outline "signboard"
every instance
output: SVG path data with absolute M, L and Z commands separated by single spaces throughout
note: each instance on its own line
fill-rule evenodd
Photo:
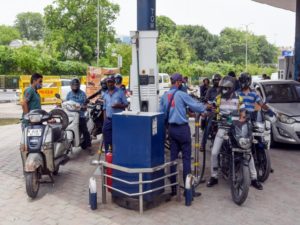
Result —
M 294 54 L 292 50 L 283 50 L 282 52 L 282 56 L 285 56 L 283 57 L 288 56 L 294 56 Z
M 90 96 L 95 93 L 100 89 L 100 83 L 103 77 L 110 75 L 114 75 L 120 72 L 118 68 L 108 68 L 92 67 L 88 67 L 87 71 L 86 86 L 86 92 L 87 96 Z

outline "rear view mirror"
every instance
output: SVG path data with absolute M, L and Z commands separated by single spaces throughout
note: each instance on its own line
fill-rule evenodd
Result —
M 57 99 L 61 99 L 61 98 L 60 94 L 56 93 L 55 96 Z

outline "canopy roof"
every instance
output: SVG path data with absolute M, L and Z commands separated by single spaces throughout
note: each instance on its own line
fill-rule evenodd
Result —
M 265 4 L 279 8 L 287 10 L 294 12 L 296 11 L 296 0 L 253 0 L 253 1 Z

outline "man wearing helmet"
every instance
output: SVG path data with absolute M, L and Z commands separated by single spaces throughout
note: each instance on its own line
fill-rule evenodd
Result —
M 220 74 L 215 74 L 212 76 L 212 80 L 213 86 L 210 88 L 208 90 L 205 97 L 205 102 L 210 102 L 214 101 L 219 92 L 219 83 L 221 79 L 222 78 Z M 214 115 L 214 113 L 210 112 L 208 115 L 207 121 L 207 125 L 205 128 L 202 139 L 201 147 L 200 148 L 202 152 L 203 150 L 204 152 L 207 141 L 208 136 L 211 128 L 212 122 Z
M 203 85 L 200 86 L 200 97 L 203 98 L 205 97 L 207 92 L 209 88 L 209 84 L 210 82 L 208 78 L 204 78 L 203 81 Z
M 215 98 L 217 108 L 216 113 L 229 114 L 233 114 L 240 113 L 240 121 L 245 120 L 245 108 L 242 100 L 235 92 L 235 79 L 230 76 L 226 76 L 221 79 L 219 84 L 220 88 L 220 94 Z M 223 137 L 226 130 L 219 128 L 214 141 L 211 154 L 211 177 L 207 184 L 208 187 L 211 187 L 218 183 L 218 157 L 223 141 Z
M 83 92 L 80 88 L 80 83 L 79 79 L 75 78 L 76 79 L 72 79 L 70 86 L 71 86 L 71 90 L 67 95 L 66 100 L 69 101 L 71 100 L 72 101 L 79 103 L 83 109 L 86 108 L 87 98 L 85 92 Z M 88 131 L 87 124 L 84 111 L 82 109 L 80 113 L 79 128 L 80 132 L 83 134 L 84 140 L 82 144 L 81 145 L 82 149 L 86 149 L 90 147 L 91 147 L 91 140 L 90 135 Z
M 101 87 L 100 90 L 99 90 L 95 93 L 87 98 L 89 99 L 89 100 L 94 98 L 98 95 L 100 95 L 100 98 L 102 98 L 102 94 L 108 89 L 107 86 L 106 78 L 102 78 L 104 79 L 101 79 L 100 86 Z
M 113 77 L 115 77 L 115 85 L 117 88 L 121 88 L 122 82 L 123 79 L 121 74 L 117 74 Z
M 235 79 L 230 76 L 226 76 L 220 81 L 221 95 L 217 96 L 216 100 L 217 110 L 218 113 L 228 114 L 232 114 L 239 113 L 240 115 L 240 121 L 244 122 L 246 118 L 245 113 L 246 110 L 244 102 L 243 97 L 234 91 L 235 87 Z M 222 128 L 219 128 L 215 138 L 211 156 L 211 177 L 206 186 L 211 187 L 218 183 L 218 155 L 222 146 L 223 141 L 223 137 L 225 132 Z M 263 188 L 261 184 L 257 180 L 257 175 L 254 163 L 253 157 L 252 156 L 249 163 L 249 167 L 252 181 L 251 184 L 257 189 L 262 190 Z
M 115 77 L 111 74 L 106 80 L 108 90 L 104 92 L 103 96 L 104 104 L 104 119 L 103 130 L 104 142 L 105 152 L 107 153 L 112 146 L 112 116 L 114 113 L 118 113 L 124 111 L 128 104 L 124 92 L 120 89 L 115 86 Z

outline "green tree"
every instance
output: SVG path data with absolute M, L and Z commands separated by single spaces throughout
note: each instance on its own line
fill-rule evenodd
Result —
M 207 29 L 202 26 L 194 25 L 181 25 L 183 26 L 178 26 L 178 31 L 180 36 L 184 38 L 188 43 L 190 47 L 194 49 L 198 59 L 203 60 L 213 61 L 217 59 L 217 56 L 215 51 L 214 50 L 216 46 L 218 43 L 218 38 L 216 35 L 212 35 Z
M 44 32 L 44 22 L 43 17 L 40 13 L 28 12 L 24 12 L 26 13 L 21 13 L 16 16 L 15 27 L 18 29 L 21 34 L 22 38 L 25 38 L 29 40 L 40 40 L 43 38 Z
M 122 43 L 117 43 L 109 45 L 106 51 L 106 56 L 101 58 L 100 61 L 100 66 L 107 67 L 117 67 L 118 65 L 118 55 L 122 56 L 122 63 L 121 74 L 127 76 L 125 75 L 130 75 L 130 66 L 132 63 L 132 52 L 131 45 L 126 44 Z
M 53 5 L 49 5 L 45 9 L 46 37 L 45 40 L 47 45 L 54 47 L 61 53 L 61 59 L 75 59 L 90 63 L 96 55 L 97 31 L 97 0 L 55 0 Z M 100 53 L 104 57 L 107 44 L 114 42 L 114 30 L 111 24 L 116 18 L 116 16 L 119 11 L 119 5 L 112 3 L 108 0 L 100 0 Z
M 20 38 L 20 34 L 18 30 L 13 27 L 10 26 L 0 25 L 0 45 L 8 45 L 11 41 L 15 39 L 19 39 Z
M 160 35 L 167 35 L 169 36 L 174 35 L 177 30 L 176 25 L 176 23 L 169 18 L 165 16 L 159 16 L 156 18 L 156 22 L 157 30 L 158 30 Z

